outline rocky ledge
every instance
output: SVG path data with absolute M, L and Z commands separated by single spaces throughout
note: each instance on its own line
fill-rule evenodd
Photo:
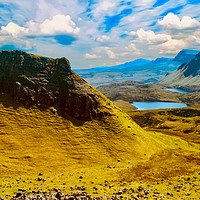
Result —
M 111 113 L 101 110 L 100 98 L 102 98 L 99 93 L 74 72 L 71 69 L 69 61 L 65 57 L 55 59 L 29 54 L 22 51 L 14 50 L 16 51 L 0 51 L 0 92 L 11 95 L 17 102 L 27 106 L 36 106 L 44 108 L 53 106 L 59 114 L 63 116 L 70 116 L 80 120 L 88 120 L 100 118 Z

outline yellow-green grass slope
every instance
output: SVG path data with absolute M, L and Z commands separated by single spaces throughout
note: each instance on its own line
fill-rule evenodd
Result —
M 102 95 L 102 105 L 106 102 L 107 108 L 111 111 L 112 115 L 107 117 L 101 121 L 96 120 L 83 122 L 70 118 L 67 119 L 52 113 L 49 109 L 45 110 L 41 110 L 35 107 L 28 108 L 16 104 L 9 96 L 2 94 L 0 98 L 0 179 L 17 174 L 26 174 L 30 173 L 36 174 L 42 171 L 49 174 L 61 173 L 64 169 L 69 171 L 78 168 L 88 168 L 95 169 L 95 167 L 113 165 L 118 164 L 117 160 L 120 159 L 120 167 L 127 166 L 128 161 L 131 161 L 131 165 L 135 165 L 139 162 L 144 162 L 154 155 L 158 155 L 164 151 L 175 151 L 181 149 L 182 152 L 188 152 L 195 155 L 199 153 L 199 147 L 191 143 L 159 133 L 150 132 L 146 132 L 135 123 L 131 119 L 128 115 L 123 112 L 111 102 Z M 91 89 L 98 93 L 93 87 Z M 103 174 L 98 175 L 103 176 Z

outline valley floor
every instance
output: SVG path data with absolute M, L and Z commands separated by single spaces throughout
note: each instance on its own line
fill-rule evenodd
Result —
M 1 179 L 0 192 L 1 199 L 78 199 L 171 199 L 176 200 L 185 199 L 199 199 L 200 195 L 200 173 L 196 172 L 186 175 L 182 175 L 168 179 L 162 178 L 151 181 L 143 180 L 143 179 L 131 181 L 119 181 L 119 170 L 125 170 L 125 165 L 118 164 L 120 165 L 115 165 L 115 168 L 108 168 L 107 166 L 73 169 L 63 169 L 62 173 L 48 174 L 43 171 L 36 175 L 30 174 L 18 175 Z

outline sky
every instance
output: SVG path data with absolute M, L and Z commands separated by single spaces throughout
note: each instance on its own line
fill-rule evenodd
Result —
M 16 0 L 0 0 L 0 50 L 14 50 L 16 49 L 43 56 L 55 58 L 64 56 L 69 59 L 72 69 L 88 68 L 102 66 L 111 66 L 134 60 L 140 58 L 150 59 L 151 60 L 160 57 L 174 57 L 181 49 L 191 49 L 200 50 L 200 0 L 98 0 Z

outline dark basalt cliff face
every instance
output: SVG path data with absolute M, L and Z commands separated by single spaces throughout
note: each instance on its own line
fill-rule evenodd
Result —
M 191 60 L 189 64 L 184 64 L 179 67 L 179 68 L 177 69 L 182 71 L 184 76 L 187 77 L 191 76 L 196 77 L 194 76 L 200 75 L 200 53 L 198 53 L 195 57 L 195 58 Z
M 183 64 L 176 70 L 168 74 L 162 79 L 157 83 L 163 85 L 167 87 L 181 88 L 192 91 L 200 91 L 200 51 L 195 57 L 195 58 L 191 60 L 187 65 L 187 63 Z
M 101 94 L 93 88 L 74 72 L 71 69 L 69 61 L 65 58 L 53 59 L 30 54 L 17 50 L 15 51 L 0 51 L 0 89 L 3 93 L 10 94 L 19 103 L 21 103 L 27 106 L 31 106 L 35 105 L 41 107 L 49 107 L 54 106 L 60 115 L 65 116 L 67 115 L 80 120 L 88 120 L 101 118 L 102 116 L 110 114 L 110 112 L 102 111 L 100 101 L 102 98 Z

